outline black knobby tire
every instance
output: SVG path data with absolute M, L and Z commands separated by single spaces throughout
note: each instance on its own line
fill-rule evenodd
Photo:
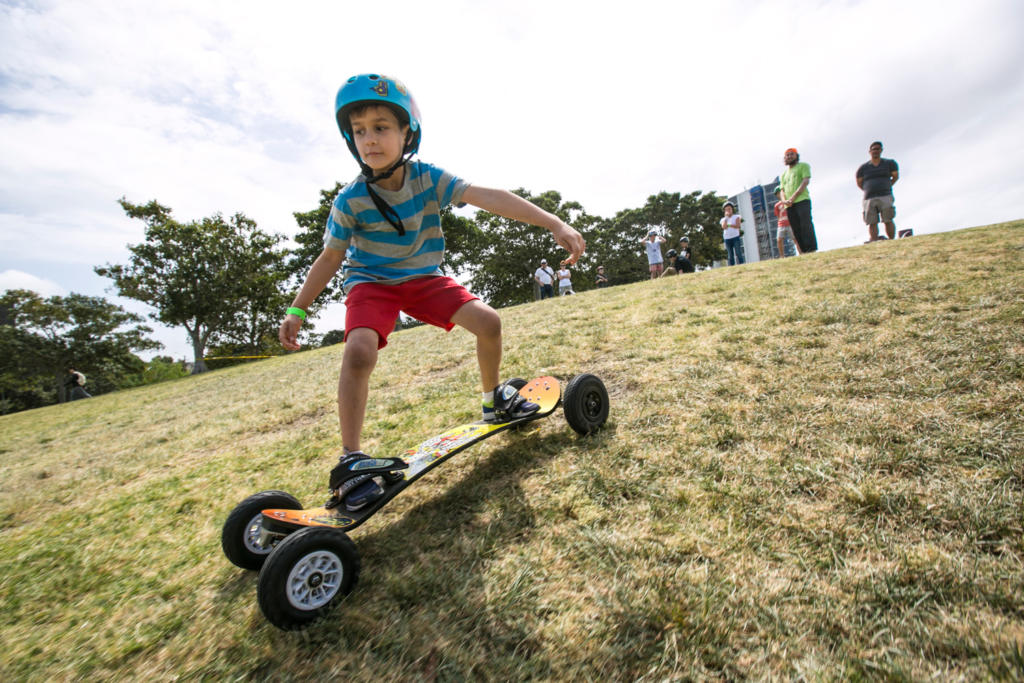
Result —
M 303 628 L 327 612 L 336 601 L 351 592 L 357 582 L 361 564 L 355 545 L 343 531 L 323 527 L 308 527 L 291 534 L 279 543 L 262 568 L 258 579 L 257 596 L 261 610 L 268 621 L 282 630 L 294 630 Z
M 595 431 L 605 424 L 609 413 L 609 399 L 607 391 L 602 381 L 596 376 L 592 374 L 582 374 L 574 377 L 567 385 L 564 393 L 563 404 L 563 409 L 567 422 L 573 430 L 580 434 L 586 435 Z
M 251 570 L 259 570 L 273 549 L 273 545 L 263 546 L 259 541 L 262 518 L 261 511 L 267 509 L 302 509 L 303 505 L 293 496 L 280 490 L 269 490 L 254 494 L 239 503 L 229 515 L 222 528 L 222 548 L 227 558 L 238 567 Z

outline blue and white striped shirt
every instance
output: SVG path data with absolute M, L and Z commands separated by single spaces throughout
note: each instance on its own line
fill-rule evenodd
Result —
M 372 282 L 384 284 L 397 284 L 414 278 L 441 275 L 440 267 L 446 243 L 441 228 L 440 211 L 451 204 L 458 204 L 469 183 L 435 166 L 419 161 L 409 161 L 406 166 L 403 188 L 391 192 L 375 185 L 374 190 L 400 217 L 406 232 L 402 235 L 383 217 L 368 194 L 364 176 L 360 176 L 340 191 L 333 204 L 327 223 L 324 238 L 324 245 L 346 253 L 343 269 L 343 289 L 346 294 L 357 284 Z

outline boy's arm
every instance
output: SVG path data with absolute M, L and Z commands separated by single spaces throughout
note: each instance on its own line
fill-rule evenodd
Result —
M 557 243 L 570 253 L 567 263 L 575 263 L 585 250 L 585 242 L 581 234 L 554 215 L 540 208 L 528 201 L 508 191 L 471 185 L 462 194 L 462 201 L 489 212 L 511 219 L 542 227 L 549 230 Z
M 308 312 L 310 306 L 334 276 L 344 259 L 346 253 L 326 246 L 312 266 L 303 285 L 291 305 Z M 279 340 L 287 350 L 298 350 L 300 346 L 297 341 L 297 335 L 303 321 L 296 314 L 287 314 L 279 329 Z

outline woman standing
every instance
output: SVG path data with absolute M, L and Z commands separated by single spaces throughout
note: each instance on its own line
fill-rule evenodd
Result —
M 740 247 L 740 227 L 742 223 L 742 217 L 735 213 L 735 206 L 731 201 L 727 201 L 723 206 L 724 217 L 721 221 L 721 225 L 723 230 L 723 236 L 728 256 L 728 265 L 731 266 L 744 263 L 744 259 L 742 251 Z

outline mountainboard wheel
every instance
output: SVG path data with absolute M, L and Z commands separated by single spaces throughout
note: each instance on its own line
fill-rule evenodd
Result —
M 303 628 L 323 615 L 339 597 L 347 595 L 357 582 L 361 564 L 355 545 L 343 531 L 320 527 L 307 527 L 288 536 L 276 546 L 260 572 L 257 589 L 258 603 L 266 619 L 281 630 L 295 630 Z
M 571 379 L 566 387 L 563 400 L 563 410 L 567 421 L 571 428 L 579 434 L 586 435 L 595 431 L 605 424 L 609 413 L 609 399 L 607 391 L 602 381 L 596 376 L 592 374 L 580 374 Z
M 254 494 L 237 505 L 225 521 L 222 531 L 222 548 L 228 560 L 240 568 L 252 570 L 259 570 L 273 549 L 273 544 L 263 545 L 261 541 L 262 519 L 261 511 L 267 509 L 289 509 L 300 510 L 304 507 L 296 498 L 285 492 L 276 490 L 269 490 Z

